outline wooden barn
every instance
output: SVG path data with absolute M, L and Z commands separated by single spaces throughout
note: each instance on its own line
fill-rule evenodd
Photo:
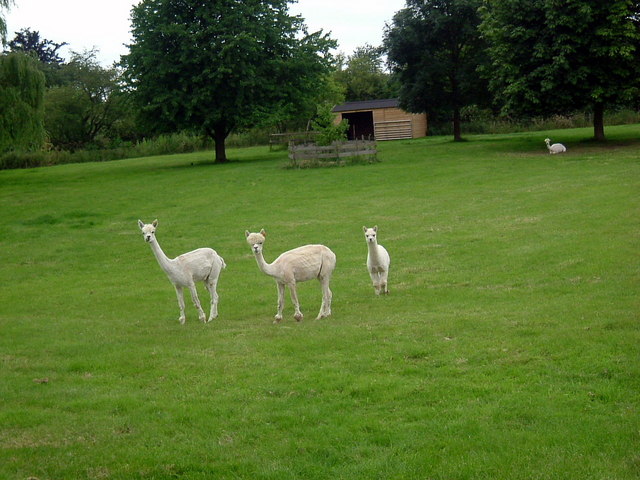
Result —
M 364 138 L 371 138 L 377 140 L 388 140 L 418 138 L 426 136 L 427 132 L 427 114 L 412 114 L 400 109 L 398 99 L 383 99 L 366 101 L 348 102 L 334 107 L 332 111 L 336 114 L 335 122 L 339 123 L 343 118 L 349 122 L 348 136 L 349 140 Z

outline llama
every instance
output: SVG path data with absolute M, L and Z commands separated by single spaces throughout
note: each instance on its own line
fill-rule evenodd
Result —
M 559 143 L 556 143 L 552 145 L 550 143 L 550 139 L 546 137 L 545 142 L 550 154 L 555 154 L 562 153 L 566 152 L 566 148 L 563 144 Z
M 160 246 L 155 235 L 158 219 L 149 224 L 145 224 L 138 219 L 138 224 L 143 234 L 143 238 L 150 246 L 160 266 L 168 276 L 176 291 L 180 312 L 179 323 L 184 324 L 186 320 L 183 291 L 185 287 L 189 288 L 193 302 L 199 313 L 199 319 L 204 323 L 209 322 L 218 316 L 217 307 L 218 303 L 217 284 L 220 273 L 226 266 L 223 258 L 210 248 L 200 248 L 181 255 L 173 259 L 167 258 Z M 207 320 L 200 302 L 195 284 L 198 281 L 203 281 L 211 297 L 211 307 L 210 314 Z
M 285 286 L 289 287 L 291 298 L 295 308 L 294 317 L 298 322 L 304 318 L 300 310 L 296 287 L 297 282 L 302 282 L 317 278 L 321 284 L 323 294 L 321 307 L 316 320 L 330 316 L 331 310 L 332 293 L 330 289 L 330 280 L 336 265 L 336 256 L 329 248 L 323 245 L 306 245 L 284 252 L 270 264 L 265 261 L 263 255 L 263 246 L 267 232 L 263 229 L 258 233 L 245 232 L 247 242 L 251 247 L 256 259 L 259 269 L 264 273 L 274 278 L 278 289 L 278 305 L 274 323 L 279 323 L 283 319 L 284 298 Z
M 387 281 L 390 263 L 390 256 L 385 248 L 377 243 L 377 233 L 378 227 L 368 228 L 365 226 L 363 229 L 368 248 L 367 261 L 367 266 L 375 291 L 376 295 L 385 294 L 389 294 Z

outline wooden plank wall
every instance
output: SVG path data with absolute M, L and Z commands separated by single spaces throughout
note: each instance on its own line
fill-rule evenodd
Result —
M 412 114 L 404 111 L 398 108 L 379 108 L 381 109 L 363 110 L 354 110 L 353 112 L 360 111 L 373 111 L 373 116 L 374 128 L 377 140 L 387 140 L 403 138 L 420 138 L 426 136 L 428 124 L 426 114 Z M 337 114 L 334 119 L 334 123 L 337 124 L 342 120 L 343 113 L 353 113 L 350 111 Z
M 377 140 L 385 140 L 405 138 L 418 138 L 426 136 L 427 128 L 427 121 L 426 114 L 412 114 L 404 111 L 398 108 L 386 108 L 382 109 L 373 109 L 373 117 Z

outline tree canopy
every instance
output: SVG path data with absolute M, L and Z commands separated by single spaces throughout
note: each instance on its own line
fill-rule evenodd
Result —
M 539 115 L 564 114 L 583 108 L 592 109 L 594 117 L 594 137 L 604 139 L 603 111 L 606 106 L 614 106 L 637 94 L 639 84 L 640 54 L 639 2 L 628 0 L 568 0 L 561 2 L 554 0 L 486 0 L 482 9 L 483 22 L 481 28 L 490 45 L 491 72 L 490 87 L 501 103 L 503 112 L 519 115 Z
M 32 150 L 41 147 L 44 141 L 44 76 L 38 68 L 35 60 L 24 54 L 14 53 L 0 56 L 0 152 L 19 149 Z
M 8 10 L 10 6 L 14 3 L 13 0 L 0 0 L 0 44 L 4 45 L 6 40 L 7 26 L 6 21 L 3 15 L 2 16 L 3 10 Z
M 359 47 L 345 60 L 341 56 L 338 68 L 334 75 L 336 81 L 344 88 L 345 101 L 356 101 L 389 98 L 394 98 L 398 96 L 398 87 L 388 73 L 383 70 L 383 49 L 366 44 Z
M 95 141 L 97 137 L 126 116 L 122 104 L 122 100 L 119 90 L 119 74 L 114 68 L 103 68 L 96 59 L 96 50 L 91 50 L 80 53 L 73 52 L 70 61 L 61 66 L 59 74 L 60 84 L 48 89 L 45 96 L 45 120 L 50 142 L 55 146 L 70 149 L 80 148 Z
M 16 33 L 14 39 L 7 43 L 9 48 L 12 52 L 17 52 L 32 53 L 44 64 L 61 65 L 65 60 L 58 54 L 58 50 L 64 46 L 69 45 L 65 42 L 57 43 L 47 39 L 41 39 L 38 31 L 33 31 L 28 28 L 24 28 Z
M 449 115 L 453 122 L 454 138 L 460 141 L 460 110 L 463 106 L 484 101 L 486 97 L 486 89 L 477 69 L 483 60 L 484 45 L 477 28 L 480 22 L 477 12 L 481 0 L 406 0 L 406 8 L 397 12 L 385 33 L 384 44 L 392 70 L 398 77 L 400 84 L 400 103 L 406 110 L 416 113 L 427 112 L 430 116 Z
M 304 96 L 314 93 L 328 72 L 330 64 L 329 50 L 336 44 L 321 32 L 307 34 L 302 18 L 288 14 L 288 0 L 219 0 L 214 2 L 158 0 L 143 0 L 132 10 L 132 29 L 133 41 L 122 60 L 128 83 L 143 115 L 155 131 L 198 130 L 214 139 L 216 147 L 216 162 L 226 162 L 225 139 L 233 130 L 257 124 L 272 111 L 281 110 L 284 105 L 299 102 Z

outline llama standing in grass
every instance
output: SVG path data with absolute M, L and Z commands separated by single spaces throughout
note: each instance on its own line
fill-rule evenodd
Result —
M 546 137 L 545 142 L 550 154 L 554 154 L 563 153 L 567 151 L 566 147 L 562 144 L 560 143 L 550 144 L 550 139 Z
M 388 294 L 388 288 L 387 281 L 390 263 L 390 256 L 385 248 L 377 243 L 377 233 L 378 227 L 368 228 L 365 226 L 363 229 L 368 248 L 367 263 L 367 267 L 377 296 L 381 293 Z
M 158 262 L 169 278 L 176 291 L 180 312 L 179 322 L 184 325 L 186 318 L 183 291 L 185 287 L 189 288 L 193 302 L 199 313 L 199 319 L 204 323 L 209 322 L 218 316 L 217 307 L 218 303 L 217 284 L 220 273 L 226 266 L 223 258 L 210 248 L 200 248 L 171 259 L 164 254 L 154 234 L 159 221 L 155 220 L 150 224 L 145 224 L 138 219 L 138 224 L 143 234 L 143 238 L 150 246 Z M 203 281 L 211 297 L 211 308 L 208 321 L 199 301 L 195 282 Z
M 332 293 L 330 289 L 330 280 L 336 265 L 336 256 L 329 248 L 323 245 L 306 245 L 284 252 L 270 264 L 265 261 L 263 255 L 263 246 L 267 232 L 263 229 L 258 233 L 245 232 L 246 238 L 255 256 L 258 266 L 262 272 L 274 278 L 278 289 L 278 305 L 274 323 L 281 322 L 284 305 L 284 298 L 285 286 L 289 287 L 291 298 L 295 308 L 294 317 L 298 322 L 304 318 L 300 310 L 296 287 L 297 282 L 302 282 L 313 279 L 318 279 L 321 283 L 323 295 L 321 307 L 316 319 L 320 319 L 331 315 L 331 307 Z

